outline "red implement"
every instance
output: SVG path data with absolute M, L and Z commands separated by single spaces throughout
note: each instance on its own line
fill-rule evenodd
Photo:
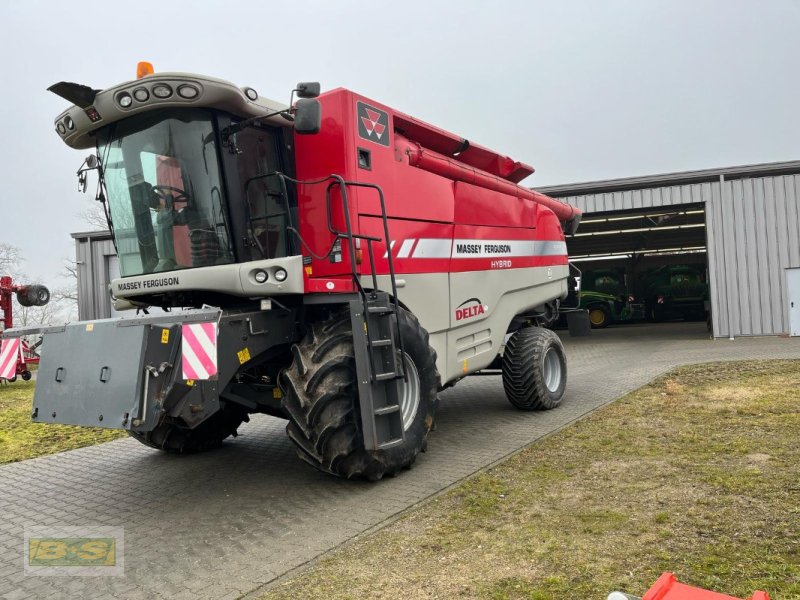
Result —
M 14 285 L 11 277 L 3 275 L 0 279 L 0 332 L 13 328 L 12 297 L 16 293 L 19 301 L 25 306 L 40 306 L 46 304 L 49 300 L 49 291 L 43 286 Z M 17 375 L 21 375 L 23 379 L 29 380 L 31 375 L 28 365 L 39 363 L 39 356 L 36 350 L 36 346 L 29 346 L 25 340 L 21 340 L 20 344 L 14 347 L 16 365 L 12 369 L 10 364 L 0 364 L 0 368 L 7 367 L 0 371 L 2 379 L 15 380 Z M 9 350 L 11 346 L 7 345 L 5 358 L 10 360 Z M 4 358 L 0 349 L 0 359 Z
M 642 598 L 642 600 L 741 600 L 731 596 L 711 591 L 706 590 L 680 583 L 672 573 L 663 573 L 661 576 Z M 768 593 L 761 591 L 755 591 L 749 600 L 769 600 Z

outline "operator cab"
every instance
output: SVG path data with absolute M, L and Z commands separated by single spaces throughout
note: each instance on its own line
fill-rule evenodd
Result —
M 222 80 L 181 73 L 152 74 L 152 70 L 139 79 L 102 91 L 62 82 L 49 89 L 76 104 L 56 119 L 56 131 L 73 148 L 95 147 L 97 156 L 90 156 L 78 176 L 84 189 L 87 170 L 98 169 L 98 199 L 105 202 L 106 215 L 117 251 L 122 279 L 114 282 L 118 294 L 136 302 L 161 306 L 200 306 L 212 299 L 220 306 L 244 303 L 247 290 L 221 290 L 213 297 L 214 286 L 198 284 L 198 278 L 219 278 L 221 271 L 197 272 L 190 287 L 173 285 L 183 270 L 238 265 L 299 255 L 297 240 L 290 232 L 297 216 L 296 190 L 279 173 L 294 178 L 293 119 L 298 133 L 313 133 L 319 128 L 319 104 L 311 99 L 319 93 L 319 84 L 298 84 L 298 102 L 295 110 L 259 97 L 252 88 L 239 88 Z M 154 275 L 164 276 L 146 280 L 124 280 Z
M 97 132 L 97 155 L 102 168 L 109 212 L 123 277 L 289 256 L 293 250 L 285 230 L 288 224 L 287 204 L 294 211 L 294 197 L 284 196 L 277 178 L 261 177 L 276 172 L 286 172 L 291 164 L 282 130 L 273 126 L 250 127 L 237 134 L 237 153 L 233 154 L 222 148 L 219 132 L 231 124 L 231 117 L 212 110 L 180 108 L 142 114 L 113 124 Z

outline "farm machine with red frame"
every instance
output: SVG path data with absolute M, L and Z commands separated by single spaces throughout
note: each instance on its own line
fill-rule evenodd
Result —
M 155 72 L 144 62 L 137 79 L 102 90 L 63 81 L 49 89 L 74 104 L 55 120 L 57 135 L 73 149 L 95 149 L 78 172 L 84 187 L 88 170 L 96 171 L 121 270 L 109 289 L 117 309 L 159 307 L 168 313 L 75 323 L 45 330 L 33 415 L 34 421 L 120 428 L 144 444 L 168 452 L 193 452 L 218 446 L 255 412 L 282 417 L 300 458 L 323 471 L 343 477 L 375 480 L 409 467 L 425 446 L 435 418 L 439 390 L 499 362 L 507 399 L 522 410 L 552 409 L 562 401 L 568 364 L 559 338 L 545 326 L 557 318 L 559 301 L 567 297 L 569 269 L 565 237 L 579 225 L 580 210 L 519 185 L 533 168 L 346 89 L 335 89 L 320 95 L 318 83 L 299 83 L 288 106 L 261 97 L 254 89 L 195 74 Z M 5 332 L 11 338 L 27 330 Z
M 15 294 L 19 304 L 25 307 L 40 306 L 46 305 L 50 299 L 50 292 L 45 286 L 36 284 L 22 285 L 15 285 L 10 276 L 0 276 L 0 332 L 13 328 L 13 309 L 12 302 Z M 0 379 L 15 382 L 18 375 L 27 382 L 32 376 L 29 365 L 35 365 L 39 363 L 40 358 L 36 351 L 37 345 L 29 345 L 26 340 L 14 337 L 0 344 Z

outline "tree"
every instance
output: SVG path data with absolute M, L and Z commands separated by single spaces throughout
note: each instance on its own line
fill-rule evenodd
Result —
M 19 248 L 8 243 L 4 242 L 0 242 L 0 275 L 7 275 L 13 278 L 19 276 L 19 271 L 20 265 L 23 260 Z

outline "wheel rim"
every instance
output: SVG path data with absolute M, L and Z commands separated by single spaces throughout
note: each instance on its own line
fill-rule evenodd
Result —
M 592 309 L 589 314 L 591 324 L 596 325 L 601 325 L 605 320 L 605 315 L 602 310 L 598 309 Z
M 420 404 L 420 380 L 418 371 L 413 361 L 407 353 L 403 353 L 403 361 L 406 378 L 399 380 L 399 384 L 398 388 L 404 432 L 408 430 L 414 421 Z
M 560 388 L 562 365 L 557 351 L 554 347 L 550 347 L 545 354 L 543 360 L 543 376 L 545 385 L 550 392 L 555 392 Z

